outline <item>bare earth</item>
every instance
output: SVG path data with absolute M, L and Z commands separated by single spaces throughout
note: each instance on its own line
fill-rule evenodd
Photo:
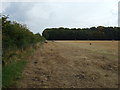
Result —
M 32 56 L 30 56 L 29 62 L 25 68 L 24 72 L 22 74 L 22 79 L 17 83 L 17 87 L 20 88 L 117 88 L 118 86 L 118 41 L 53 41 L 48 41 L 48 43 L 44 43 L 41 47 L 42 48 L 38 48 Z

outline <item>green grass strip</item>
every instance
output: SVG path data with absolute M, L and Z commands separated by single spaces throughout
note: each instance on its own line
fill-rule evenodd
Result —
M 2 81 L 3 79 L 2 83 L 2 87 L 5 88 L 9 87 L 15 83 L 15 80 L 19 79 L 24 68 L 27 62 L 26 60 L 19 60 L 21 61 L 17 61 L 7 65 L 2 68 Z

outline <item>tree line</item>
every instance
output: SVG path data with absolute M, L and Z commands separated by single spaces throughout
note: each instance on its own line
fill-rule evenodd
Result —
M 41 42 L 45 40 L 45 38 L 43 37 L 38 33 L 35 34 L 30 31 L 27 27 L 28 26 L 15 22 L 17 21 L 11 21 L 7 19 L 10 17 L 3 15 L 0 19 L 1 21 L 2 19 L 2 51 L 3 49 L 2 55 L 3 59 L 5 56 L 6 58 L 8 54 L 9 56 L 9 52 L 19 50 L 23 50 L 29 47 L 34 45 L 39 42 Z
M 111 27 L 97 26 L 99 27 L 84 28 L 70 28 L 72 29 L 68 28 L 61 27 L 59 28 L 47 28 L 43 31 L 42 35 L 48 40 L 119 40 L 119 36 L 117 35 L 120 35 L 120 27 Z

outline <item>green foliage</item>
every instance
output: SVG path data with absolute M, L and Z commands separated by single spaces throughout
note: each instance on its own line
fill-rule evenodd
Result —
M 3 49 L 2 56 L 2 80 L 3 80 L 2 82 L 3 88 L 10 87 L 11 87 L 11 85 L 15 84 L 16 80 L 21 77 L 21 72 L 22 72 L 27 62 L 28 56 L 30 56 L 30 55 L 33 51 L 33 50 L 37 43 L 40 43 L 46 39 L 39 34 L 40 33 L 35 34 L 30 31 L 29 30 L 26 26 L 27 25 L 23 25 L 18 23 L 14 21 L 13 22 L 8 20 L 8 16 L 5 16 L 5 15 L 0 18 L 0 21 L 2 21 L 2 51 Z
M 84 29 L 78 28 L 79 29 L 73 28 L 72 29 L 66 28 L 61 27 L 59 28 L 48 28 L 43 31 L 42 35 L 48 40 L 119 40 L 118 33 L 120 33 L 120 27 L 107 27 L 99 26 L 99 27 L 83 28 Z
M 6 19 L 8 19 L 8 16 L 2 16 L 1 20 L 2 18 L 2 43 L 3 55 L 2 53 L 3 58 L 3 62 L 4 62 L 4 58 L 8 57 L 11 53 L 11 52 L 15 52 L 17 50 L 22 50 L 34 45 L 39 42 L 41 42 L 45 40 L 39 33 L 35 34 L 34 34 L 30 31 L 29 30 L 26 26 L 27 25 L 23 25 L 18 23 L 14 21 L 13 22 Z

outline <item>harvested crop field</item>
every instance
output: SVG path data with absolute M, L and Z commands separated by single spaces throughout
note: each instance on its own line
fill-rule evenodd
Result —
M 22 74 L 22 78 L 17 83 L 16 87 L 23 88 L 117 88 L 118 86 L 118 41 L 47 41 L 49 42 L 43 44 L 40 48 L 38 48 L 30 58 L 26 67 L 25 68 L 24 72 Z

